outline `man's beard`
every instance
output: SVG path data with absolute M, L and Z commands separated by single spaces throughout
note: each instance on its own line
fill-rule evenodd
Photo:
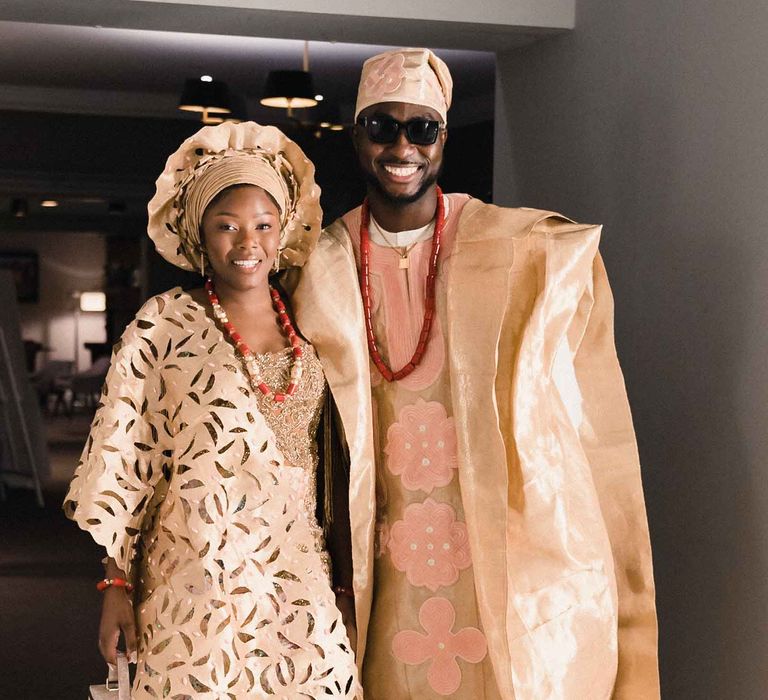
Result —
M 419 188 L 414 194 L 408 195 L 394 195 L 386 190 L 375 175 L 367 171 L 364 171 L 365 181 L 371 187 L 389 203 L 395 207 L 403 207 L 419 200 L 437 181 L 442 171 L 442 163 L 440 169 L 424 179 Z

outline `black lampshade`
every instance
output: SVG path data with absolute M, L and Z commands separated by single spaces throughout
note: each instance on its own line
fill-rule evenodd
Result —
M 264 96 L 260 101 L 262 105 L 281 108 L 297 108 L 312 107 L 317 104 L 311 75 L 308 71 L 294 70 L 278 70 L 269 72 L 264 91 Z
M 197 112 L 227 114 L 231 111 L 231 102 L 228 88 L 225 82 L 213 80 L 207 82 L 199 79 L 187 79 L 185 83 L 181 98 L 178 106 L 180 110 Z
M 240 95 L 234 92 L 230 94 L 230 100 L 231 112 L 227 117 L 227 121 L 235 121 L 239 122 L 248 121 L 248 113 L 247 104 L 244 98 Z
M 28 213 L 28 204 L 26 199 L 22 198 L 13 198 L 11 202 L 11 214 L 16 218 L 23 218 L 27 217 Z

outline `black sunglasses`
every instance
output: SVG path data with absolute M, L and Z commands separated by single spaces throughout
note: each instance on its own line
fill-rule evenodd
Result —
M 401 122 L 389 116 L 375 116 L 373 117 L 358 117 L 357 123 L 365 128 L 369 140 L 378 144 L 390 144 L 396 141 L 401 130 L 404 129 L 409 143 L 416 145 L 431 145 L 435 143 L 442 125 L 440 121 L 416 118 L 405 122 Z

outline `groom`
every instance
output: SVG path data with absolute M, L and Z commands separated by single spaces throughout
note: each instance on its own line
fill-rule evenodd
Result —
M 354 601 L 366 698 L 393 700 L 410 698 L 509 699 L 658 698 L 657 636 L 650 546 L 633 428 L 612 336 L 612 298 L 598 249 L 600 227 L 576 224 L 550 211 L 496 208 L 462 194 L 443 194 L 438 186 L 453 84 L 447 65 L 428 49 L 401 49 L 377 55 L 364 63 L 358 94 L 353 138 L 368 195 L 364 203 L 328 227 L 305 267 L 291 282 L 297 323 L 320 355 L 341 421 L 349 455 L 349 520 L 351 532 L 351 567 L 337 566 L 337 592 Z

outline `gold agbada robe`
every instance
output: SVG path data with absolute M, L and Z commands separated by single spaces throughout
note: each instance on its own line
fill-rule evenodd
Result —
M 613 301 L 598 247 L 601 227 L 576 224 L 550 211 L 500 208 L 471 199 L 462 210 L 452 254 L 440 263 L 448 295 L 442 300 L 455 425 L 458 438 L 458 472 L 472 555 L 479 610 L 499 690 L 505 698 L 521 700 L 625 698 L 631 700 L 658 699 L 657 634 L 651 554 L 637 451 L 625 389 L 613 341 Z M 362 305 L 352 245 L 344 225 L 338 221 L 325 231 L 305 267 L 288 280 L 298 325 L 317 350 L 340 413 L 350 457 L 350 513 L 358 636 L 357 663 L 364 658 L 373 589 L 375 479 L 370 372 Z

